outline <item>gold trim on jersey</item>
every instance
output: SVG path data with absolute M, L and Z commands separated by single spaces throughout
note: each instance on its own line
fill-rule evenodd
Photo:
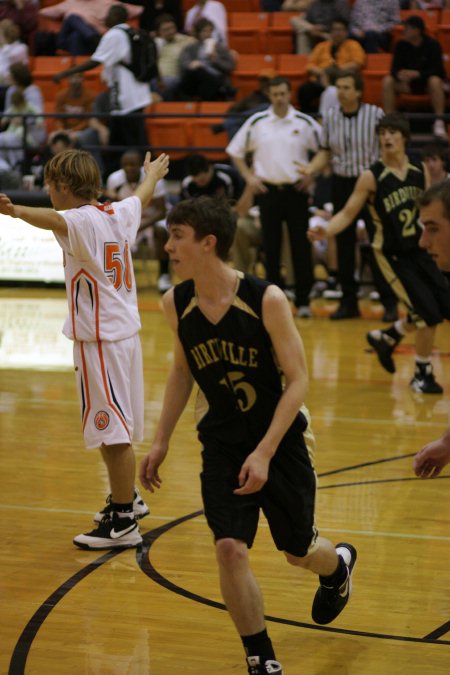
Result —
M 385 165 L 384 164 L 384 169 L 381 173 L 378 179 L 380 181 L 390 174 L 394 175 L 398 180 L 402 180 L 399 176 L 392 168 Z M 408 161 L 407 167 L 406 174 L 411 170 L 421 173 L 421 169 L 413 164 L 409 162 Z
M 198 306 L 197 299 L 194 295 L 185 309 L 181 317 L 181 320 L 185 318 L 194 308 Z
M 258 319 L 260 318 L 248 304 L 238 297 L 235 297 L 233 302 L 232 305 L 233 306 L 242 311 Z

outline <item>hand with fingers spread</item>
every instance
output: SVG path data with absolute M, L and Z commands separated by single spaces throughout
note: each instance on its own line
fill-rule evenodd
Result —
M 150 174 L 156 177 L 158 180 L 164 177 L 167 173 L 169 169 L 169 156 L 164 153 L 160 154 L 157 158 L 151 161 L 151 153 L 148 151 L 145 156 L 143 167 L 146 175 Z

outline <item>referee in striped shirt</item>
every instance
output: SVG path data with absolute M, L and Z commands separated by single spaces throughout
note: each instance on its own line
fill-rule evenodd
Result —
M 319 174 L 330 162 L 333 171 L 332 180 L 332 199 L 335 213 L 342 209 L 352 192 L 359 175 L 379 158 L 379 140 L 376 131 L 378 122 L 384 115 L 383 110 L 376 106 L 361 102 L 363 87 L 362 77 L 356 73 L 342 73 L 336 80 L 338 99 L 340 105 L 330 108 L 324 118 L 321 139 L 321 149 L 307 166 L 300 169 L 301 174 L 312 176 Z M 339 308 L 329 318 L 336 320 L 359 317 L 355 272 L 356 222 L 358 217 L 349 228 L 336 237 L 337 246 L 338 278 L 343 293 Z M 389 303 L 391 313 L 396 311 L 396 303 L 387 289 L 381 287 L 377 273 L 378 269 L 374 269 L 375 279 L 387 311 Z

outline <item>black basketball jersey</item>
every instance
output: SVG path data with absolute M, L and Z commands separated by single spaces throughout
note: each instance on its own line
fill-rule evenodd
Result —
M 368 228 L 370 239 L 374 248 L 381 250 L 385 253 L 393 254 L 417 250 L 421 232 L 418 222 L 418 215 L 417 200 L 425 189 L 425 178 L 422 164 L 409 159 L 408 169 L 405 179 L 401 180 L 396 174 L 381 161 L 374 163 L 370 168 L 376 180 L 377 188 L 373 202 L 368 204 L 372 222 L 368 224 Z
M 271 421 L 283 389 L 282 376 L 278 367 L 270 338 L 262 322 L 262 298 L 269 283 L 255 277 L 239 273 L 235 298 L 227 312 L 217 324 L 210 322 L 199 308 L 193 280 L 186 281 L 176 286 L 174 292 L 175 305 L 178 317 L 178 334 L 193 376 L 207 400 L 208 410 L 198 424 L 199 437 L 214 439 L 221 443 L 244 443 L 257 444 L 265 433 Z M 306 429 L 305 417 L 300 413 L 289 430 L 297 433 Z

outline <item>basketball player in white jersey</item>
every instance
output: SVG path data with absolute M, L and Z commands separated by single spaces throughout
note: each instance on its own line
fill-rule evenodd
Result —
M 87 448 L 99 448 L 108 471 L 111 491 L 107 506 L 93 517 L 99 523 L 93 531 L 74 537 L 74 544 L 85 549 L 134 548 L 142 542 L 136 518 L 148 514 L 148 509 L 135 490 L 135 459 L 132 443 L 141 441 L 143 436 L 143 376 L 141 346 L 138 334 L 141 326 L 130 249 L 140 225 L 142 208 L 149 204 L 157 181 L 167 174 L 169 159 L 164 153 L 151 163 L 148 152 L 144 162 L 145 178 L 133 195 L 119 202 L 104 205 L 97 202 L 101 181 L 97 165 L 89 153 L 77 150 L 67 150 L 56 155 L 45 166 L 44 177 L 54 209 L 14 205 L 6 195 L 0 193 L 0 212 L 21 219 L 38 228 L 52 230 L 63 251 L 64 267 L 69 313 L 63 329 L 64 334 L 74 341 L 74 364 L 81 409 L 84 438 Z

